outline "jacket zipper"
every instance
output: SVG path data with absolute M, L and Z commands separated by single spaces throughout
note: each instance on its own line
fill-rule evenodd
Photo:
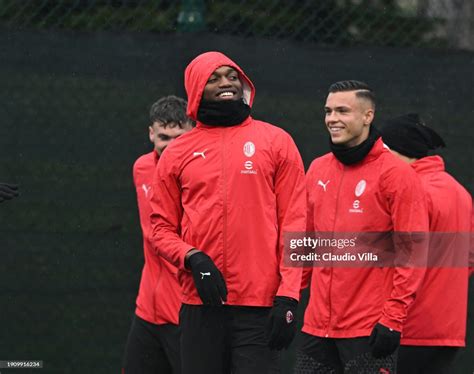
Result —
M 222 251 L 223 261 L 222 269 L 224 280 L 226 280 L 227 276 L 227 262 L 226 249 L 227 245 L 226 240 L 227 236 L 226 231 L 227 233 L 227 176 L 225 164 L 226 160 L 226 133 L 228 129 L 224 128 L 222 134 L 222 155 L 221 159 L 222 163 L 223 193 L 223 232 L 222 230 L 223 237 L 222 241 L 223 245 Z
M 329 337 L 329 330 L 331 325 L 332 309 L 332 299 L 331 295 L 332 289 L 332 281 L 334 268 L 332 265 L 332 260 L 331 263 L 330 273 L 329 296 L 329 316 L 328 325 L 326 329 L 326 332 L 325 337 Z M 346 167 L 345 168 L 345 164 L 343 167 L 343 171 L 339 184 L 336 197 L 336 205 L 335 214 L 332 231 L 332 236 L 334 236 L 339 205 L 339 198 L 343 180 L 344 179 Z

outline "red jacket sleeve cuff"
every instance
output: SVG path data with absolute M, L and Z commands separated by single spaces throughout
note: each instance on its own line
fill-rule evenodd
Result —
M 277 292 L 276 296 L 280 296 L 289 297 L 299 301 L 300 297 L 300 293 L 299 290 L 295 291 L 289 290 L 284 288 L 281 285 Z
M 384 316 L 379 320 L 379 323 L 391 329 L 398 331 L 398 332 L 402 332 L 402 325 L 400 322 L 391 320 Z
M 184 243 L 180 251 L 179 258 L 179 262 L 178 267 L 180 270 L 184 270 L 188 271 L 190 270 L 185 267 L 185 260 L 186 254 L 191 250 L 196 248 L 194 247 L 189 245 L 185 243 Z

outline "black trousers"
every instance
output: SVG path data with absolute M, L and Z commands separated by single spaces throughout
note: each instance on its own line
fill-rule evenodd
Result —
M 323 338 L 310 335 L 302 332 L 298 337 L 297 346 L 297 356 L 294 374 L 340 374 L 344 373 L 363 374 L 392 374 L 396 373 L 396 353 L 385 358 L 377 359 L 372 356 L 368 342 L 368 337 L 346 338 Z
M 399 350 L 398 363 L 398 374 L 423 374 L 427 373 L 432 374 L 449 374 L 454 373 L 453 368 L 453 364 L 460 349 L 456 347 L 441 347 L 419 346 L 401 346 Z
M 182 370 L 183 374 L 271 374 L 280 372 L 279 352 L 271 351 L 268 347 L 268 341 L 265 335 L 265 325 L 268 319 L 270 308 L 260 307 L 228 306 L 220 306 L 214 307 L 208 306 L 183 304 L 180 313 Z
M 179 337 L 180 335 L 178 326 L 172 324 L 156 325 L 148 322 L 135 315 L 132 324 L 127 341 L 124 358 L 122 374 L 181 374 L 180 360 Z

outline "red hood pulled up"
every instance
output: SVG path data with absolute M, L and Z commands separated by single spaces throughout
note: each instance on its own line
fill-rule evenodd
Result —
M 187 115 L 194 120 L 197 120 L 197 114 L 199 106 L 206 83 L 213 72 L 221 66 L 229 66 L 235 69 L 239 74 L 243 88 L 243 101 L 251 107 L 255 96 L 255 88 L 253 84 L 240 67 L 233 61 L 222 53 L 213 51 L 204 53 L 198 56 L 190 62 L 185 71 L 185 87 L 188 98 Z

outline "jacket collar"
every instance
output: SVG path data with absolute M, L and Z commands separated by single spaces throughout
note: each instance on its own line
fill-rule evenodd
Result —
M 365 163 L 370 162 L 378 158 L 382 154 L 389 151 L 387 147 L 383 142 L 381 138 L 378 138 L 375 142 L 372 148 L 364 159 L 361 161 L 352 165 L 345 165 L 338 160 L 337 159 L 332 152 L 331 154 L 337 162 L 339 164 L 343 167 L 356 167 L 360 165 Z
M 247 126 L 248 125 L 252 122 L 253 118 L 250 116 L 248 116 L 243 122 L 237 125 L 233 126 L 222 127 L 218 126 L 208 125 L 198 121 L 196 123 L 196 128 L 208 129 L 219 128 L 219 129 L 232 128 Z
M 445 171 L 445 165 L 443 160 L 440 156 L 434 155 L 436 156 L 429 156 L 421 158 L 411 164 L 411 165 L 417 173 L 423 174 L 437 172 L 441 171 Z
M 364 159 L 363 162 L 369 162 L 374 160 L 384 153 L 389 151 L 388 147 L 384 144 L 381 137 L 379 137 L 376 141 L 374 145 L 368 154 Z

